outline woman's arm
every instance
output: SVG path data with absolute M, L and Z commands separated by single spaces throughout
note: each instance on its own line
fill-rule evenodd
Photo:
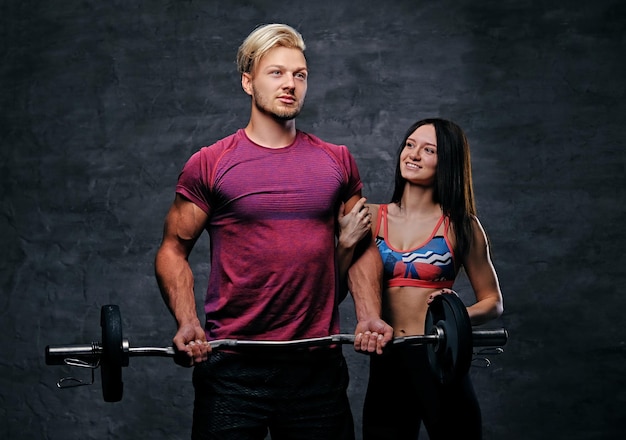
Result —
M 497 275 L 491 259 L 489 245 L 486 234 L 478 219 L 474 217 L 473 228 L 473 239 L 469 250 L 464 260 L 464 267 L 475 294 L 477 302 L 467 308 L 473 326 L 478 325 L 499 317 L 503 312 L 503 300 Z
M 369 206 L 365 203 L 367 198 L 361 197 L 348 212 L 345 212 L 345 204 L 342 203 L 338 216 L 338 225 L 339 233 L 336 247 L 340 282 L 342 288 L 346 287 L 346 278 L 348 270 L 354 257 L 355 250 L 360 241 L 367 235 L 370 230 L 371 220 L 372 215 L 369 211 Z

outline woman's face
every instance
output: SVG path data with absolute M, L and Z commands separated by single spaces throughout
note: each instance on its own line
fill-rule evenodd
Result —
M 423 185 L 432 185 L 436 174 L 437 158 L 437 142 L 435 128 L 432 124 L 419 126 L 407 139 L 405 145 L 400 154 L 400 169 L 402 177 L 411 183 Z

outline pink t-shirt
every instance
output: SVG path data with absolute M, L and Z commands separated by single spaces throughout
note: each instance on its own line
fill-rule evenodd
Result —
M 234 134 L 196 152 L 185 165 L 179 177 L 176 191 L 203 209 L 211 217 L 207 229 L 210 237 L 211 269 L 205 303 L 207 336 L 209 340 L 227 338 L 269 340 L 288 340 L 326 336 L 339 332 L 335 253 L 335 219 L 340 203 L 359 193 L 362 185 L 354 159 L 346 147 L 327 143 L 312 135 L 299 131 L 292 145 L 279 149 L 264 148 L 252 142 L 241 128 Z

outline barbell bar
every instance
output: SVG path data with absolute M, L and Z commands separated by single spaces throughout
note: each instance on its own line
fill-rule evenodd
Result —
M 473 329 L 465 306 L 458 296 L 450 294 L 436 296 L 427 310 L 425 326 L 425 334 L 393 338 L 391 346 L 426 344 L 430 369 L 437 379 L 443 384 L 449 383 L 466 374 L 470 367 L 474 347 L 502 347 L 508 340 L 508 331 L 504 328 L 492 329 Z M 100 322 L 102 329 L 101 341 L 88 344 L 47 346 L 45 350 L 45 360 L 47 365 L 66 365 L 77 367 L 100 368 L 103 398 L 108 402 L 121 401 L 123 394 L 122 367 L 128 366 L 130 357 L 151 356 L 170 357 L 187 356 L 171 347 L 130 346 L 129 339 L 123 338 L 121 313 L 117 305 L 102 305 Z M 207 342 L 213 350 L 254 348 L 287 350 L 343 344 L 353 344 L 355 339 L 354 334 L 336 334 L 331 336 L 284 341 L 221 339 Z

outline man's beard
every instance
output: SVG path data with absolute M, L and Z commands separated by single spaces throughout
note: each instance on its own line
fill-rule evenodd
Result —
M 254 87 L 252 87 L 254 103 L 257 109 L 261 112 L 272 117 L 277 120 L 282 121 L 286 121 L 291 120 L 295 118 L 300 114 L 302 107 L 301 105 L 295 108 L 273 108 L 267 104 L 266 100 L 259 95 Z

